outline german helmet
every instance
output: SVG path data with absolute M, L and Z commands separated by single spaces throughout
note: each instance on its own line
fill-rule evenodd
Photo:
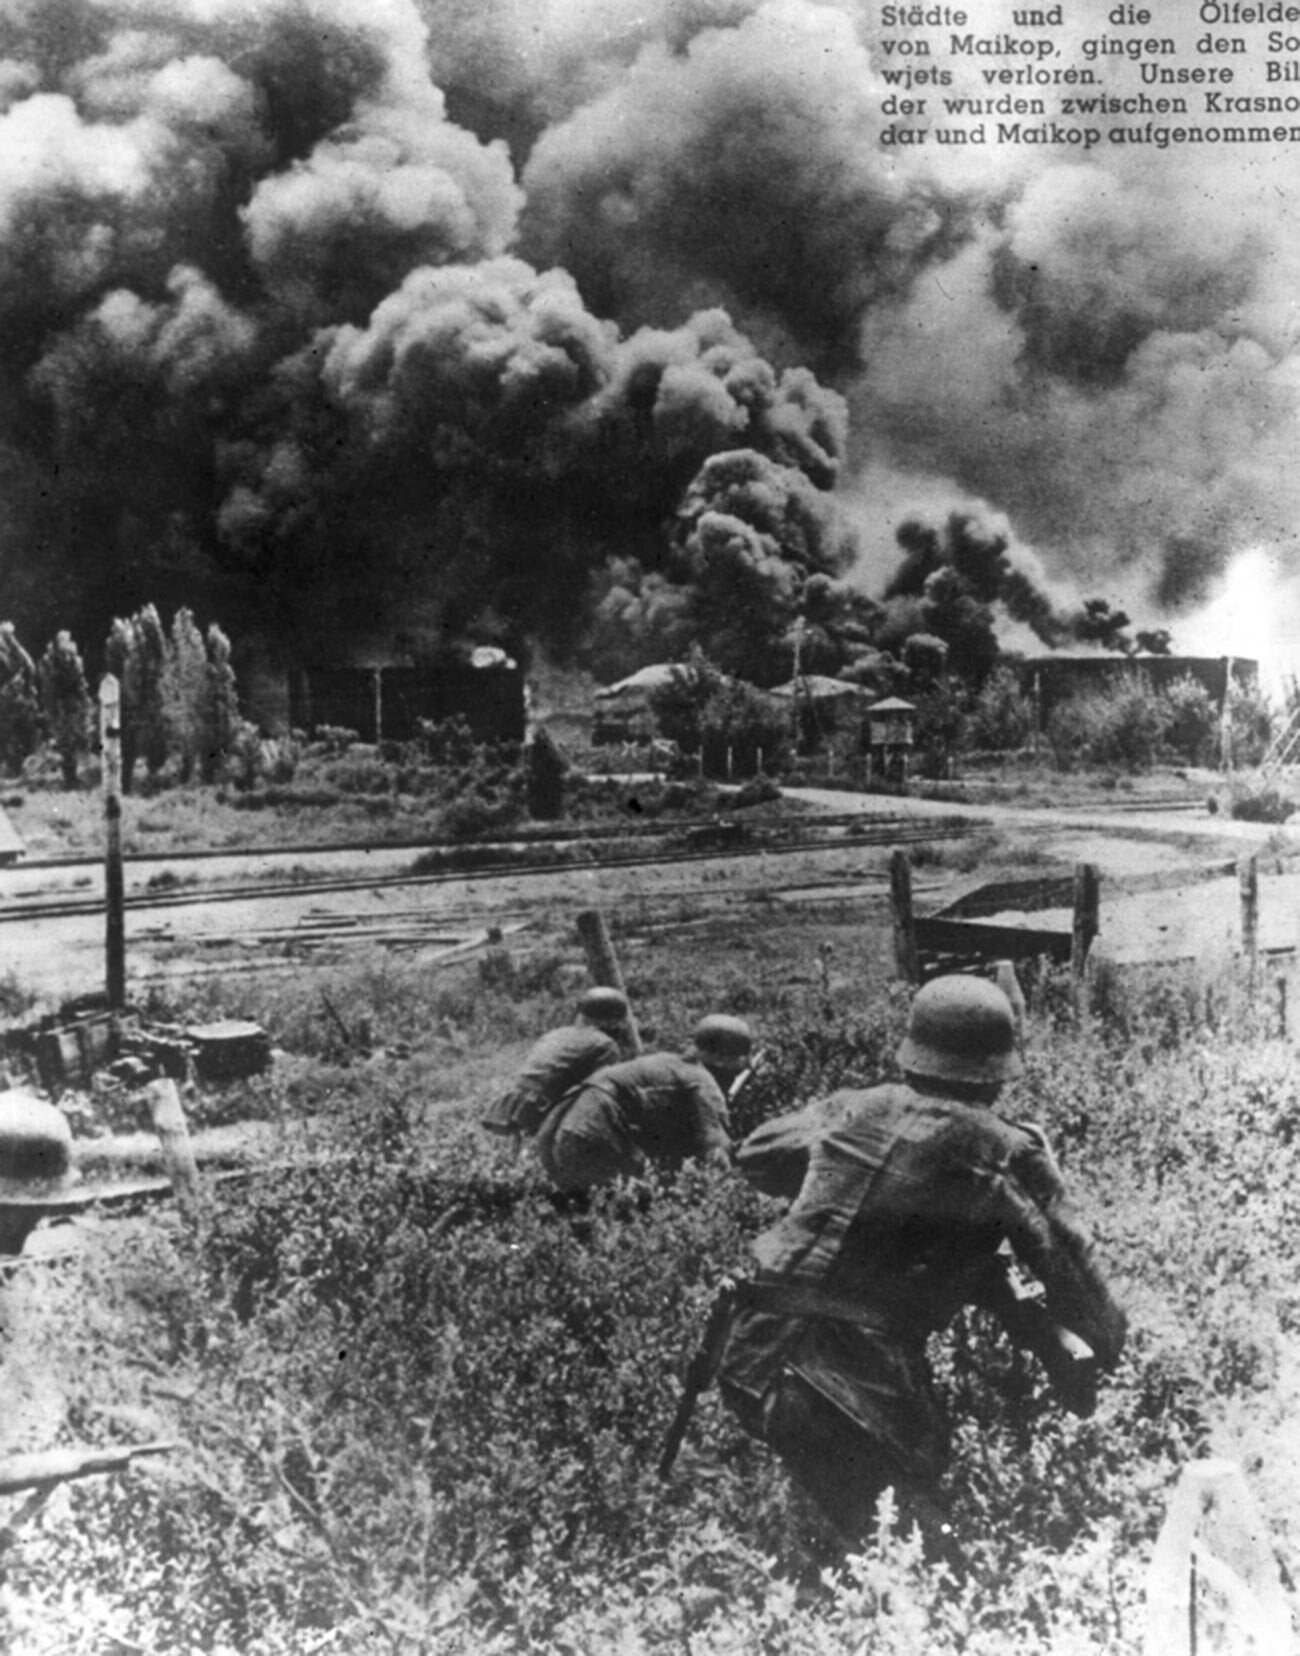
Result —
M 604 1030 L 619 1028 L 627 1024 L 630 1010 L 626 996 L 614 988 L 598 985 L 585 991 L 578 1003 L 577 1012 L 586 1021 Z
M 693 1046 L 697 1055 L 706 1062 L 742 1069 L 748 1064 L 753 1048 L 753 1037 L 749 1025 L 741 1018 L 724 1014 L 710 1014 L 699 1021 L 693 1033 Z
M 11 1088 L 0 1092 L 0 1205 L 39 1205 L 66 1191 L 79 1177 L 74 1167 L 71 1129 L 62 1111 L 25 1088 Z
M 1022 1064 L 1016 1046 L 1015 1016 L 1010 1001 L 1001 989 L 982 977 L 948 974 L 931 980 L 919 990 L 912 1005 L 907 1033 L 896 1054 L 901 1070 L 926 1078 L 983 1085 L 1000 1084 L 1019 1073 Z

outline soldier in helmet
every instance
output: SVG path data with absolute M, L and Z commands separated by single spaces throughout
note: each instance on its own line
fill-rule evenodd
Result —
M 739 1018 L 714 1013 L 698 1022 L 687 1054 L 661 1052 L 645 1054 L 600 1070 L 572 1092 L 546 1122 L 536 1140 L 540 1163 L 560 1192 L 584 1191 L 622 1176 L 637 1176 L 651 1165 L 675 1167 L 692 1158 L 729 1160 L 730 1144 L 727 1095 L 749 1064 L 754 1042 L 749 1026 Z
M 26 1088 L 15 1087 L 0 1091 L 0 1255 L 17 1255 L 50 1202 L 64 1194 L 79 1178 L 73 1163 L 72 1132 L 62 1111 Z
M 619 1042 L 628 1034 L 629 1006 L 625 995 L 613 988 L 600 986 L 588 989 L 579 1000 L 572 1024 L 547 1032 L 532 1046 L 516 1078 L 492 1103 L 480 1121 L 486 1131 L 519 1141 L 533 1137 L 549 1112 L 568 1093 L 599 1068 L 618 1062 L 622 1054 Z
M 1020 1068 L 1012 1006 L 1000 988 L 977 977 L 945 976 L 919 990 L 897 1058 L 902 1082 L 846 1091 L 758 1130 L 739 1152 L 740 1169 L 763 1190 L 795 1197 L 785 1217 L 756 1241 L 757 1277 L 740 1287 L 718 1370 L 721 1393 L 747 1430 L 770 1446 L 822 1508 L 845 1544 L 859 1543 L 874 1522 L 877 1499 L 888 1486 L 937 1550 L 946 1551 L 937 1490 L 947 1457 L 947 1428 L 933 1393 L 925 1342 L 967 1304 L 991 1308 L 1016 1335 L 1010 1254 L 1044 1286 L 1052 1333 L 1074 1340 L 1068 1355 L 1090 1373 L 1061 1394 L 1068 1406 L 1087 1414 L 1095 1400 L 1095 1373 L 1116 1363 L 1125 1339 L 1125 1320 L 1095 1265 L 1089 1240 L 1069 1211 L 1060 1175 L 1040 1130 L 1003 1119 L 993 1108 L 1003 1084 Z

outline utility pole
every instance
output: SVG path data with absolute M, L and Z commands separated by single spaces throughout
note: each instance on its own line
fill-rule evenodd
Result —
M 793 657 L 791 709 L 792 733 L 795 756 L 800 751 L 800 700 L 803 677 L 802 665 L 803 649 L 807 628 L 805 616 L 800 612 L 792 629 Z
M 115 675 L 107 674 L 101 680 L 99 691 L 101 727 L 102 777 L 106 835 L 105 886 L 106 918 L 106 999 L 109 1013 L 121 1012 L 125 1004 L 124 886 L 121 831 L 121 796 L 122 774 L 120 706 L 120 685 Z

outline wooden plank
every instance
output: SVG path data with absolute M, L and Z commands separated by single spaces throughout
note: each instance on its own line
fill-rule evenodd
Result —
M 1069 907 L 1073 897 L 1073 875 L 988 883 L 962 895 L 939 911 L 945 918 L 978 919 L 1009 910 L 1030 911 Z
M 1072 932 L 1063 929 L 998 925 L 977 921 L 956 920 L 941 916 L 915 918 L 916 945 L 923 954 L 943 953 L 992 959 L 1021 959 L 1036 955 L 1045 955 L 1058 962 L 1065 963 L 1071 958 Z

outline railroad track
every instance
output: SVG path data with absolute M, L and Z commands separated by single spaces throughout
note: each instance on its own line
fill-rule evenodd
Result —
M 918 821 L 893 817 L 864 821 L 859 814 L 841 819 L 817 817 L 819 830 L 842 824 L 852 830 L 831 841 L 820 835 L 771 843 L 752 843 L 605 856 L 582 862 L 552 859 L 421 873 L 344 876 L 251 883 L 200 890 L 190 886 L 169 890 L 134 892 L 125 899 L 126 909 L 139 911 L 221 903 L 272 901 L 286 898 L 399 888 L 416 888 L 512 880 L 590 870 L 626 869 L 785 856 L 816 851 L 902 845 L 956 838 L 969 833 L 976 824 L 957 816 Z M 0 925 L 99 914 L 104 910 L 102 896 L 0 903 Z

